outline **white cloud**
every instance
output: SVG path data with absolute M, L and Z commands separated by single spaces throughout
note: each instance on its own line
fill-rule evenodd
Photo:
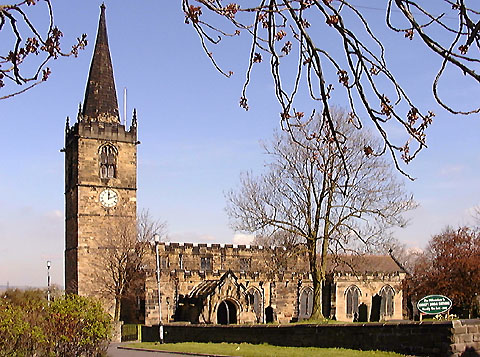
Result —
M 456 176 L 460 174 L 465 170 L 465 166 L 463 165 L 447 165 L 449 166 L 445 166 L 440 169 L 440 174 L 443 176 Z
M 63 219 L 63 212 L 60 210 L 53 210 L 45 213 L 45 216 L 50 219 Z
M 421 254 L 425 251 L 423 249 L 417 246 L 412 246 L 407 248 L 407 253 L 410 254 Z
M 234 244 L 243 245 L 247 245 L 251 244 L 254 238 L 254 235 L 252 234 L 235 233 L 232 240 Z

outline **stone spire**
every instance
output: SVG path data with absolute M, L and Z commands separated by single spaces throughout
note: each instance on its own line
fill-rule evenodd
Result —
M 108 42 L 105 14 L 105 5 L 102 4 L 95 47 L 86 88 L 83 110 L 83 120 L 104 122 L 111 123 L 120 123 L 119 118 L 118 104 L 117 99 L 113 71 Z

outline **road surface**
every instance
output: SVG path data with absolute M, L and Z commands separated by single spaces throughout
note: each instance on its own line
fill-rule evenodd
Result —
M 126 344 L 115 343 L 111 343 L 108 349 L 107 353 L 108 357 L 166 357 L 181 357 L 183 356 L 188 357 L 192 357 L 192 355 L 181 354 L 177 353 L 158 352 L 146 351 L 140 351 L 132 350 L 118 349 L 117 347 Z

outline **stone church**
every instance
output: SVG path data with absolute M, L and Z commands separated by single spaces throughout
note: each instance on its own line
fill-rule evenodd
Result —
M 98 263 L 98 252 L 105 248 L 105 243 L 111 227 L 126 223 L 134 227 L 136 218 L 137 166 L 137 119 L 134 111 L 130 127 L 120 121 L 113 71 L 108 42 L 104 5 L 102 4 L 95 47 L 90 68 L 83 105 L 79 109 L 76 122 L 71 125 L 67 117 L 65 133 L 65 215 L 66 224 L 65 245 L 65 283 L 67 292 L 100 297 L 99 277 L 106 268 Z M 292 252 L 280 247 L 240 246 L 215 244 L 161 243 L 159 247 L 161 312 L 163 322 L 183 321 L 215 324 L 289 322 L 308 318 L 311 314 L 313 292 L 306 251 L 299 247 L 298 251 Z M 324 315 L 342 321 L 372 321 L 402 319 L 403 299 L 401 284 L 406 272 L 389 256 L 343 256 L 329 261 L 329 277 L 322 288 L 322 302 Z M 131 301 L 125 301 L 123 315 L 125 319 L 148 324 L 158 324 L 159 312 L 157 281 L 154 268 L 146 267 L 144 284 Z M 111 312 L 114 303 L 106 301 L 105 306 Z M 153 263 L 156 259 L 152 251 L 149 261 Z

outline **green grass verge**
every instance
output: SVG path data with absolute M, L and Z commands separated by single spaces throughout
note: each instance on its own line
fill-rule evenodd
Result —
M 148 349 L 155 349 L 176 352 L 184 352 L 208 354 L 213 354 L 229 356 L 241 356 L 250 357 L 259 356 L 266 357 L 270 356 L 275 357 L 318 356 L 353 357 L 362 357 L 371 356 L 384 357 L 405 356 L 394 352 L 372 351 L 361 351 L 345 349 L 329 348 L 301 347 L 286 347 L 274 346 L 266 344 L 258 345 L 248 344 L 244 343 L 240 344 L 218 343 L 183 343 L 169 344 L 149 343 L 145 342 L 143 343 L 134 343 L 126 345 L 126 347 L 132 347 Z

